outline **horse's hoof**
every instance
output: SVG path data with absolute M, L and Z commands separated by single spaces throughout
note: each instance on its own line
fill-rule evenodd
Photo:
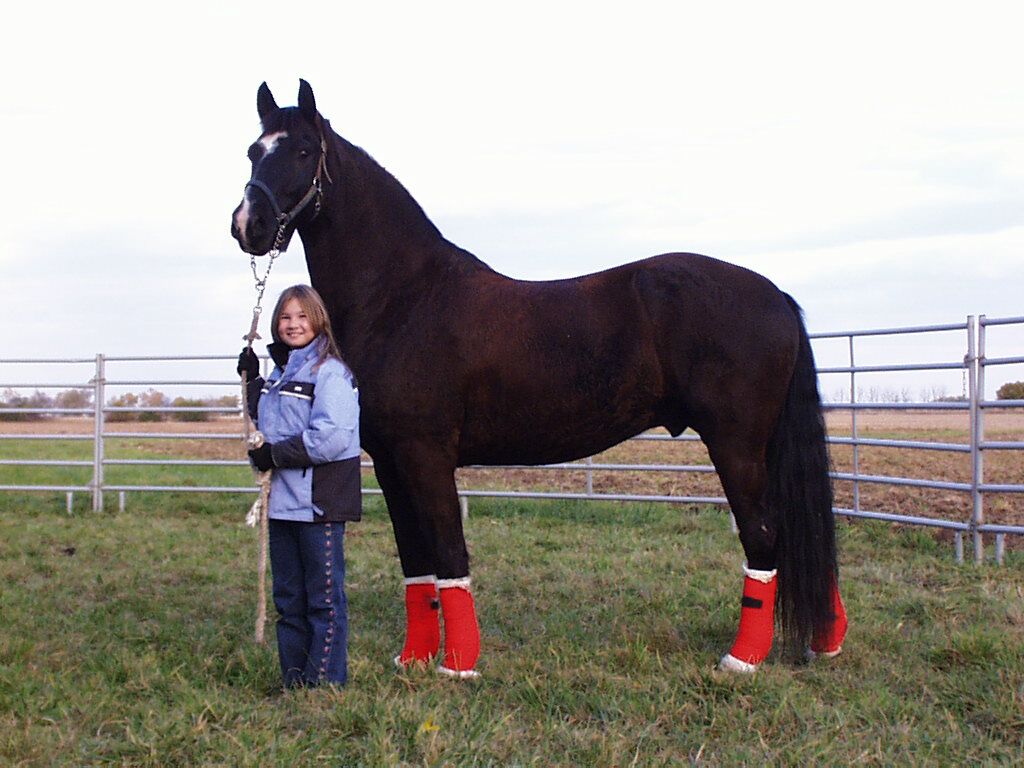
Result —
M 839 647 L 831 651 L 815 651 L 809 647 L 805 651 L 805 656 L 809 662 L 818 659 L 830 659 L 835 657 L 842 653 L 842 646 Z
M 400 655 L 393 657 L 393 662 L 396 668 L 401 671 L 407 671 L 414 668 L 425 668 L 429 664 L 429 660 L 425 660 L 413 658 L 408 661 L 403 663 Z
M 435 668 L 439 674 L 456 679 L 465 680 L 474 680 L 480 678 L 480 674 L 475 670 L 455 670 L 448 668 L 443 665 L 439 665 Z
M 719 662 L 718 669 L 722 671 L 746 674 L 752 674 L 757 671 L 758 666 L 741 660 L 727 653 Z

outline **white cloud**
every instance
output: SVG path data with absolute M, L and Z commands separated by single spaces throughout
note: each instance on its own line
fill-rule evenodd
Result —
M 255 88 L 266 78 L 282 105 L 294 103 L 298 76 L 309 80 L 331 125 L 392 169 L 448 236 L 507 274 L 534 279 L 582 273 L 667 250 L 703 251 L 765 272 L 804 303 L 813 328 L 931 322 L 975 312 L 1018 312 L 1024 171 L 1021 13 L 1015 4 L 858 3 L 852 6 L 785 2 L 746 7 L 668 2 L 610 6 L 530 1 L 503 8 L 476 3 L 316 4 L 283 12 L 279 2 L 180 3 L 165 10 L 124 2 L 16 7 L 0 63 L 8 74 L 0 116 L 7 153 L 0 195 L 6 233 L 0 254 L 6 305 L 34 329 L 5 343 L 5 354 L 85 354 L 100 348 L 140 352 L 154 342 L 169 353 L 230 348 L 252 305 L 247 260 L 228 235 L 229 218 L 249 173 L 244 149 L 257 135 Z M 274 271 L 270 292 L 305 278 L 298 241 Z

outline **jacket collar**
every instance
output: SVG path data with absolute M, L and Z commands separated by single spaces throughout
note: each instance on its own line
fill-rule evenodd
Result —
M 275 342 L 267 346 L 269 354 L 276 365 L 283 371 L 291 364 L 297 368 L 303 366 L 307 361 L 318 357 L 323 335 L 318 335 L 305 347 L 294 349 L 281 342 Z

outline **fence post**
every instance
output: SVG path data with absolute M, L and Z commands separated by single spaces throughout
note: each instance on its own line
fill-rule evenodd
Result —
M 981 564 L 984 560 L 984 540 L 978 528 L 983 522 L 983 496 L 979 487 L 983 481 L 983 463 L 980 445 L 983 438 L 982 408 L 980 404 L 984 397 L 983 388 L 984 384 L 983 365 L 985 333 L 984 328 L 984 315 L 980 315 L 978 320 L 972 315 L 967 317 L 968 330 L 968 350 L 965 362 L 968 372 L 970 409 L 969 414 L 972 467 L 971 482 L 972 511 L 970 524 L 975 564 Z
M 853 483 L 853 510 L 860 512 L 859 460 L 859 450 L 858 409 L 854 407 L 851 411 L 852 461 L 852 466 L 854 478 Z M 854 334 L 848 336 L 849 346 L 850 382 L 851 390 L 850 399 L 851 405 L 856 405 L 855 367 Z
M 985 440 L 985 409 L 983 405 L 986 398 L 985 392 L 986 382 L 986 315 L 981 313 L 977 318 L 977 334 L 978 340 L 976 364 L 977 376 L 977 399 L 976 403 L 977 411 L 976 425 L 977 473 L 976 487 L 977 495 L 977 505 L 976 524 L 980 527 L 984 522 L 984 492 L 981 488 L 984 484 L 984 455 L 982 445 Z M 982 535 L 978 532 L 977 539 L 981 553 L 976 555 L 977 562 L 984 562 L 984 545 Z
M 105 362 L 104 357 L 102 353 L 96 355 L 96 365 L 94 383 L 94 445 L 92 494 L 93 506 L 93 511 L 103 511 L 103 469 L 104 447 L 103 441 L 104 423 L 105 381 Z

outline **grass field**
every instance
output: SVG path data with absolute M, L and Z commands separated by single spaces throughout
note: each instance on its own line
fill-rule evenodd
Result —
M 397 673 L 389 661 L 402 642 L 400 569 L 380 498 L 368 497 L 366 518 L 346 536 L 352 629 L 348 688 L 282 693 L 273 648 L 253 645 L 255 535 L 242 525 L 248 496 L 132 492 L 125 513 L 90 513 L 87 495 L 78 493 L 73 515 L 64 514 L 63 494 L 0 493 L 0 765 L 299 765 L 548 766 L 832 764 L 901 765 L 1019 764 L 1024 746 L 1024 551 L 1010 551 L 1004 567 L 955 565 L 949 547 L 930 530 L 840 521 L 844 590 L 852 624 L 844 655 L 828 664 L 802 665 L 777 650 L 754 678 L 734 678 L 713 670 L 718 656 L 729 647 L 738 620 L 741 551 L 722 508 L 473 499 L 467 529 L 483 635 L 482 682 L 467 684 L 440 679 L 428 671 Z M 245 467 L 110 467 L 111 483 L 244 485 L 252 479 Z M 240 444 L 232 441 L 108 440 L 114 458 L 241 458 Z M 715 476 L 606 471 L 593 478 L 597 491 L 716 493 Z M 529 470 L 467 470 L 460 473 L 462 487 L 582 487 L 582 474 Z M 962 471 L 960 455 L 863 453 L 883 471 L 932 477 Z M 599 459 L 702 464 L 700 444 L 631 443 Z M 956 441 L 965 439 L 957 422 L 863 421 L 862 434 Z M 91 459 L 91 442 L 6 440 L 0 446 L 6 458 Z M 1 482 L 88 482 L 88 468 L 1 467 Z M 908 489 L 877 501 L 940 516 L 949 513 Z M 116 425 L 125 430 L 236 430 L 230 421 L 203 425 Z M 1024 467 L 994 455 L 987 470 L 1018 483 Z M 990 424 L 990 434 L 1020 440 L 1017 418 Z M 92 425 L 68 420 L 57 426 L 71 433 Z M 4 424 L 4 431 L 39 431 L 39 425 Z M 1018 497 L 1007 500 L 1008 517 L 1017 516 Z M 838 470 L 847 458 L 834 451 Z
M 482 681 L 467 684 L 441 679 L 426 670 L 398 674 L 390 664 L 402 634 L 400 574 L 386 514 L 377 498 L 368 500 L 365 521 L 349 527 L 350 684 L 346 689 L 281 692 L 274 651 L 253 644 L 255 537 L 241 522 L 247 502 L 242 498 L 191 494 L 138 494 L 125 514 L 64 513 L 51 495 L 0 495 L 0 763 L 7 765 L 611 766 L 812 764 L 917 765 L 1018 764 L 1024 747 L 1024 557 L 1011 552 L 1004 567 L 954 565 L 947 549 L 924 532 L 871 523 L 840 523 L 844 588 L 852 623 L 844 654 L 831 663 L 800 665 L 777 650 L 754 678 L 739 678 L 714 671 L 715 660 L 730 644 L 738 619 L 741 552 L 722 510 L 653 505 L 474 500 L 468 527 L 483 638 Z

